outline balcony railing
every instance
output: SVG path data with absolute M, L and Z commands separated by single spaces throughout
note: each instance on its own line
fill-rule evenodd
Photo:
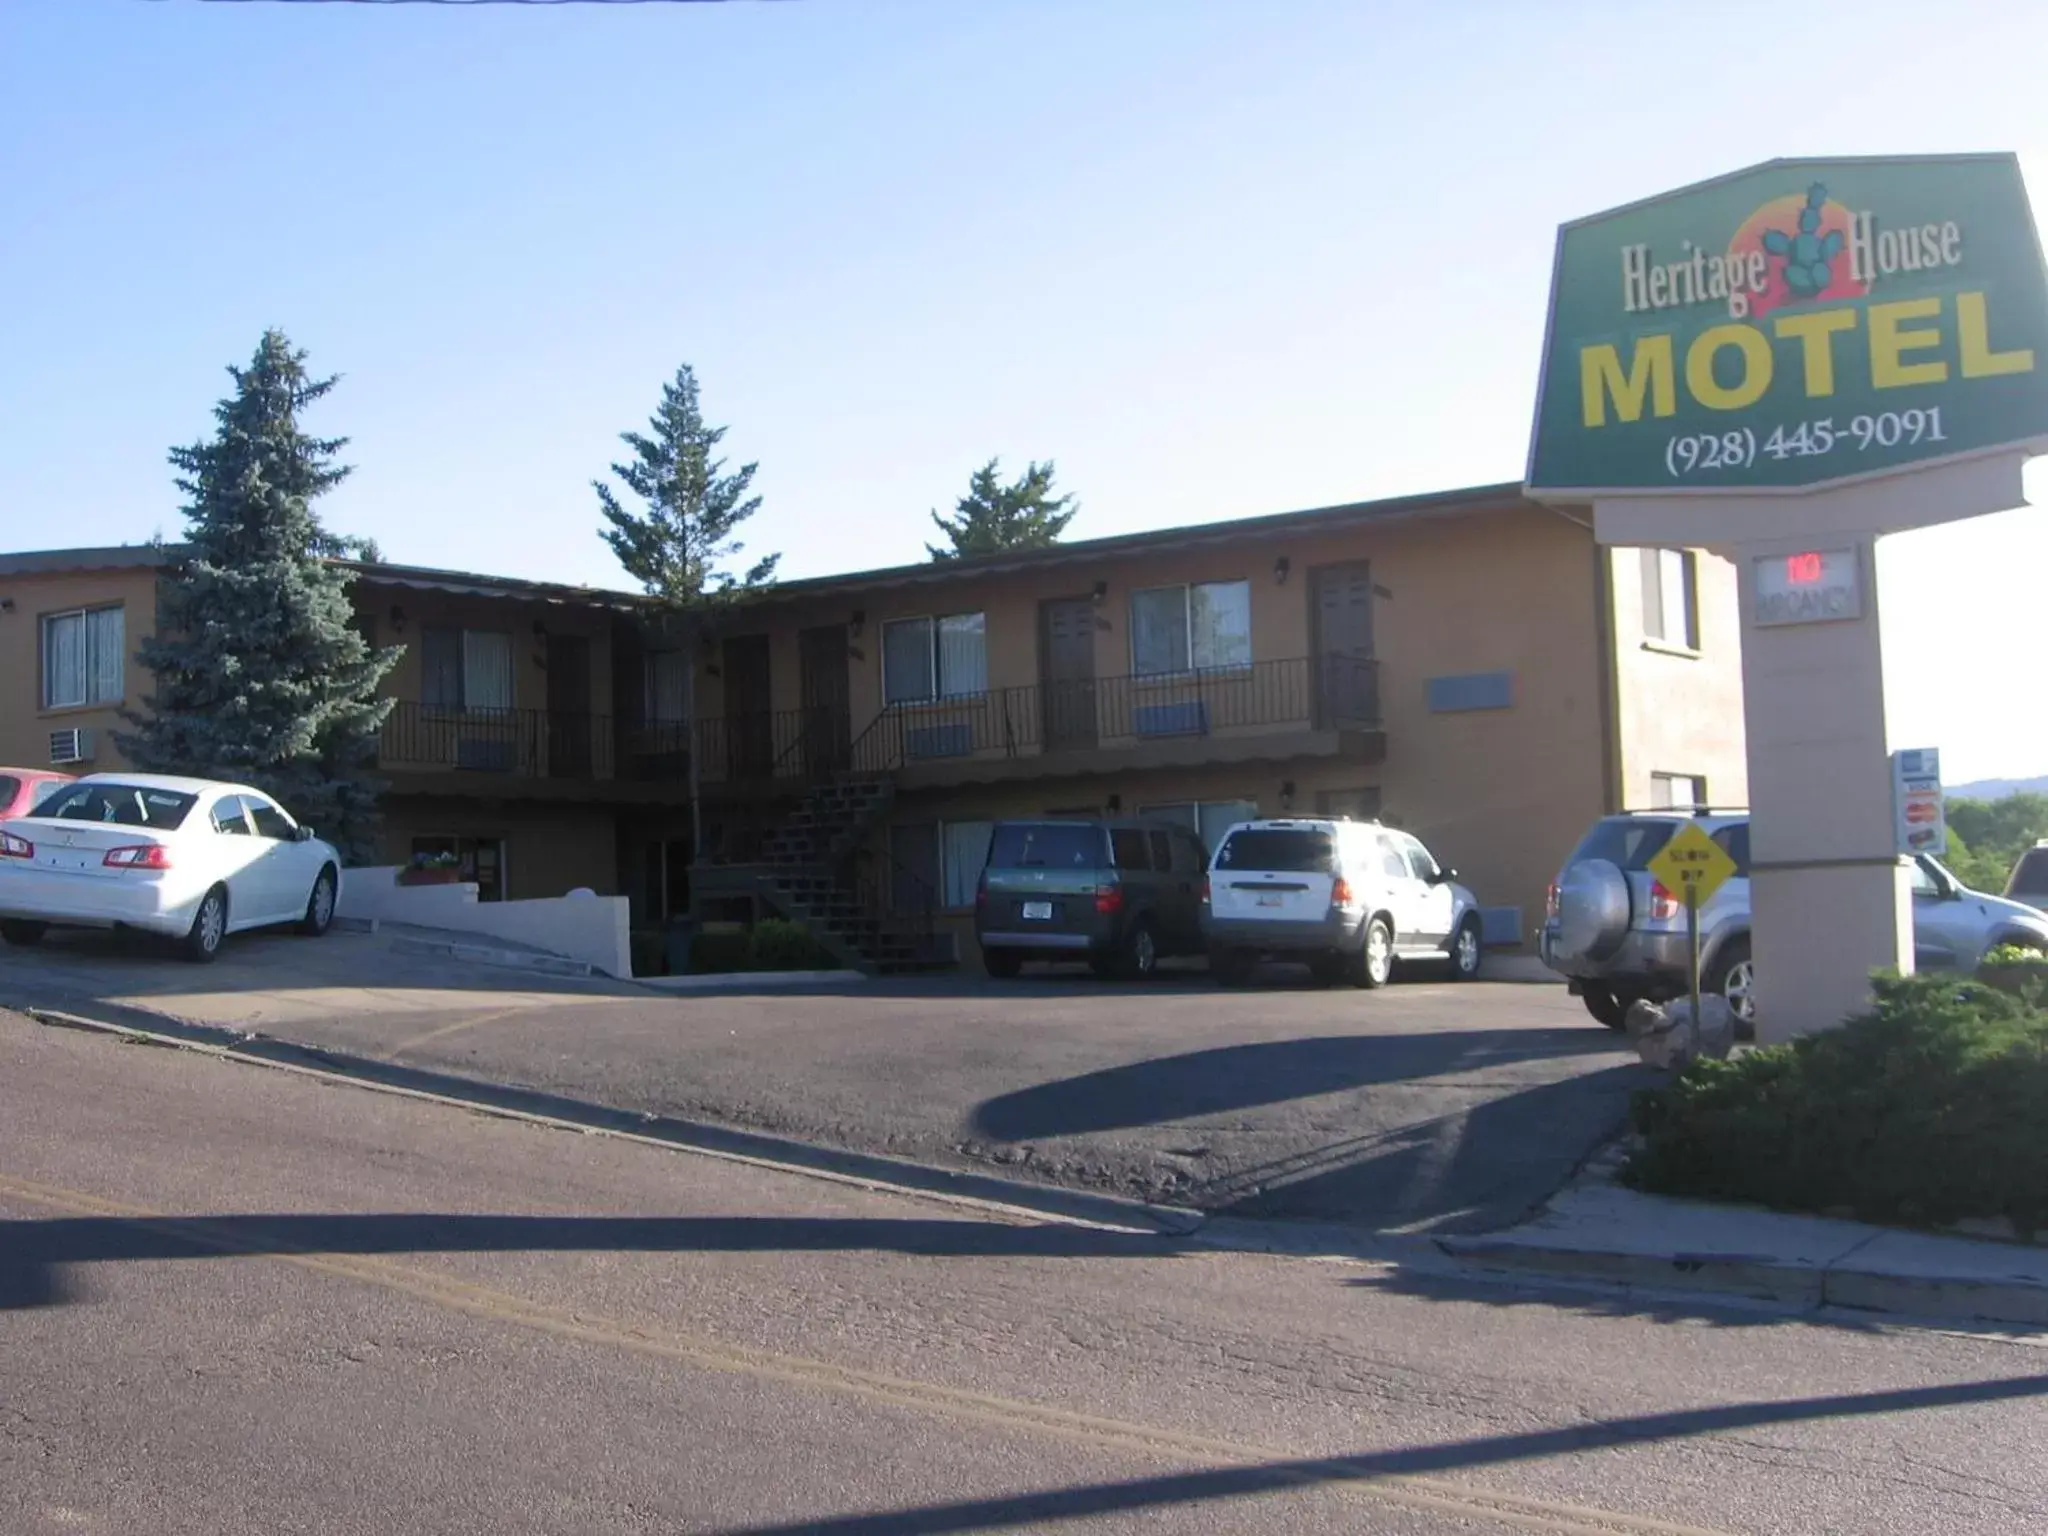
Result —
M 378 767 L 397 772 L 474 772 L 535 778 L 683 784 L 688 778 L 690 730 L 683 722 L 633 722 L 599 714 L 515 709 L 467 709 L 402 701 L 394 705 L 379 734 Z M 850 734 L 843 711 L 813 709 L 706 718 L 695 723 L 703 783 L 818 779 L 846 766 Z
M 1378 667 L 1374 661 L 1323 656 L 1167 675 L 1123 676 L 1000 688 L 969 696 L 889 706 L 855 738 L 845 709 L 832 706 L 707 717 L 690 729 L 680 722 L 636 723 L 602 715 L 531 710 L 463 710 L 404 701 L 395 705 L 380 734 L 379 765 L 389 771 L 469 771 L 534 778 L 686 783 L 692 734 L 704 785 L 765 786 L 817 783 L 839 772 L 880 773 L 935 760 L 1123 751 L 1173 739 L 1243 737 L 1284 730 L 1366 730 L 1380 721 Z
M 1124 750 L 1171 739 L 1254 735 L 1281 729 L 1370 730 L 1380 722 L 1377 664 L 1369 659 L 1297 658 L 1174 674 L 1116 676 L 997 689 L 965 697 L 893 706 L 876 719 L 853 746 L 850 765 L 855 771 L 877 772 L 940 759 Z

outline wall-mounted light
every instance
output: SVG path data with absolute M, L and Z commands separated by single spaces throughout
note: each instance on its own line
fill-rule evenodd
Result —
M 392 628 L 395 632 L 401 632 L 405 629 L 407 617 L 406 612 L 401 605 L 395 603 L 390 606 L 388 617 Z
M 1108 583 L 1100 580 L 1094 583 L 1091 596 L 1094 603 L 1100 605 L 1105 602 L 1108 592 Z
M 1273 572 L 1276 583 L 1284 585 L 1288 578 L 1291 568 L 1291 562 L 1289 557 L 1283 554 L 1276 559 L 1273 566 Z
M 532 633 L 538 638 L 546 638 L 549 632 L 545 620 L 537 618 L 532 622 Z
M 1296 794 L 1296 781 L 1289 780 L 1283 782 L 1280 787 L 1280 791 L 1283 809 L 1292 810 Z
M 852 612 L 849 622 L 849 633 L 852 638 L 858 638 L 863 634 L 866 618 L 865 609 L 857 609 Z
M 1113 814 L 1120 813 L 1122 808 L 1122 796 L 1117 793 L 1111 793 L 1107 798 L 1106 802 L 1107 810 Z
M 15 601 L 10 597 L 0 598 L 0 612 L 13 612 L 15 608 Z

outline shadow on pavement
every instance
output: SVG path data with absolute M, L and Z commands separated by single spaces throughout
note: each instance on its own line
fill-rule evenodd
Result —
M 430 1213 L 243 1214 L 196 1217 L 94 1217 L 0 1220 L 0 1311 L 56 1304 L 70 1297 L 62 1267 L 87 1263 L 274 1255 L 377 1255 L 462 1252 L 885 1252 L 938 1257 L 1160 1258 L 1182 1251 L 1172 1239 L 1056 1224 L 1010 1226 L 978 1220 L 734 1217 L 604 1217 Z
M 1403 1268 L 1345 1280 L 1345 1287 L 1447 1303 L 1478 1304 L 1496 1308 L 1534 1307 L 1598 1318 L 1634 1318 L 1659 1323 L 1702 1322 L 1721 1328 L 1779 1327 L 1790 1324 L 1881 1334 L 1896 1328 L 1899 1320 L 1880 1314 L 1865 1317 L 1841 1311 L 1798 1310 L 1785 1302 L 1682 1293 L 1683 1279 L 1673 1279 L 1674 1291 L 1661 1294 L 1629 1293 L 1594 1278 L 1575 1286 L 1569 1276 L 1537 1273 L 1509 1274 L 1495 1270 L 1473 1277 Z
M 1655 1079 L 1644 1067 L 1622 1064 L 1512 1091 L 1487 1093 L 1458 1113 L 1400 1126 L 1374 1137 L 1320 1143 L 1282 1160 L 1237 1170 L 1181 1196 L 1202 1209 L 1240 1217 L 1302 1221 L 1334 1221 L 1386 1229 L 1473 1232 L 1496 1230 L 1527 1218 L 1624 1126 L 1632 1093 Z
M 1258 1107 L 1376 1084 L 1401 1082 L 1528 1061 L 1612 1054 L 1613 1038 L 1574 1028 L 1502 1030 L 1456 1030 L 1328 1036 L 1236 1045 L 1132 1063 L 1036 1086 L 987 1100 L 976 1109 L 970 1123 L 978 1133 L 1002 1141 L 1024 1141 L 1139 1127 Z
M 1589 1422 L 1567 1427 L 1344 1457 L 1280 1460 L 868 1514 L 809 1518 L 798 1524 L 747 1527 L 728 1536 L 909 1536 L 1005 1529 L 1138 1511 L 1155 1511 L 1268 1493 L 1443 1473 L 1772 1426 L 1999 1403 L 2048 1396 L 2048 1374 L 1945 1385 L 1774 1401 L 1755 1401 Z

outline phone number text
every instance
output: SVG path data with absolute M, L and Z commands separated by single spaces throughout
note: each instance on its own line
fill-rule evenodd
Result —
M 1668 440 L 1665 452 L 1666 468 L 1673 478 L 1754 467 L 1760 455 L 1771 460 L 1825 456 L 1845 447 L 1859 452 L 1947 441 L 1940 406 L 1855 416 L 1843 424 L 1833 417 L 1774 427 L 1761 441 L 1753 428 L 1734 429 L 1723 433 L 1677 435 Z

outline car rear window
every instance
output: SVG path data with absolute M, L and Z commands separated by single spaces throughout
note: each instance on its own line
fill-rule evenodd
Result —
M 1630 873 L 1645 871 L 1650 861 L 1668 842 L 1680 823 L 1660 818 L 1613 817 L 1597 822 L 1574 852 L 1569 862 L 1607 861 Z
M 1284 872 L 1330 872 L 1335 866 L 1335 848 L 1329 832 L 1314 829 L 1244 828 L 1231 833 L 1219 849 L 1215 861 L 1215 868 Z
M 21 786 L 21 779 L 10 775 L 0 774 L 0 808 L 11 805 Z
M 179 828 L 197 801 L 193 795 L 154 787 L 109 783 L 78 783 L 65 786 L 38 807 L 39 817 L 167 830 Z
M 1050 869 L 1092 869 L 1100 867 L 1105 846 L 1101 828 L 1085 824 L 1033 823 L 1004 823 L 995 827 L 988 863 L 991 869 L 1045 868 Z
M 2036 847 L 2023 854 L 2014 870 L 2007 895 L 2029 897 L 2048 896 L 2048 847 Z

